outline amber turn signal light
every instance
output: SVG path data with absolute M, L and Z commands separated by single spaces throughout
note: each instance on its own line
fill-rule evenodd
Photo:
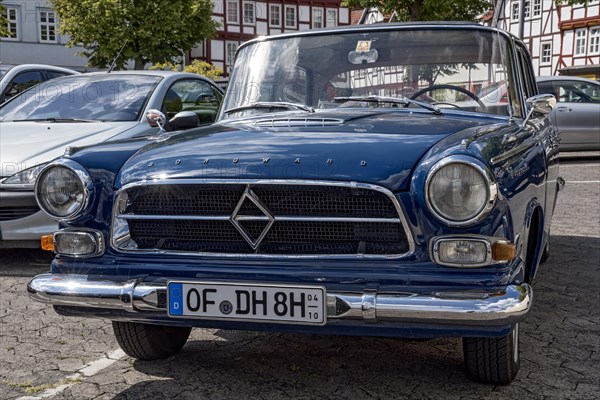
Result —
M 508 261 L 513 260 L 516 256 L 516 245 L 512 243 L 505 241 L 495 241 L 492 246 L 492 258 L 497 261 Z
M 41 246 L 42 250 L 49 251 L 55 251 L 54 240 L 52 233 L 51 235 L 45 235 L 41 237 Z

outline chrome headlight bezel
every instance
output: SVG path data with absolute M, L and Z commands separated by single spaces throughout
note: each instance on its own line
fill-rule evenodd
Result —
M 58 221 L 71 221 L 75 219 L 88 209 L 94 189 L 93 180 L 85 168 L 73 160 L 61 158 L 49 163 L 46 167 L 41 170 L 35 183 L 34 192 L 36 201 L 41 210 L 52 218 Z M 83 195 L 83 200 L 77 208 L 68 215 L 60 215 L 52 212 L 40 198 L 40 186 L 42 178 L 45 177 L 46 173 L 53 168 L 64 168 L 69 170 L 77 176 L 81 184 Z
M 455 155 L 446 157 L 434 164 L 428 173 L 425 183 L 425 200 L 428 210 L 439 220 L 448 226 L 457 227 L 472 225 L 478 222 L 493 209 L 498 195 L 498 186 L 490 170 L 480 161 L 470 156 L 462 155 Z M 484 180 L 487 186 L 486 201 L 476 214 L 467 219 L 454 219 L 441 213 L 434 205 L 432 200 L 430 187 L 432 180 L 436 173 L 451 164 L 463 164 L 473 168 L 479 173 Z

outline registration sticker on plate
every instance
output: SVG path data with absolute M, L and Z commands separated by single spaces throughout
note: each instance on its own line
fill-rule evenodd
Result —
M 322 325 L 326 324 L 326 293 L 324 287 L 304 286 L 234 284 L 229 283 L 169 281 L 167 286 L 168 316 L 175 317 L 237 320 L 263 321 L 279 323 Z

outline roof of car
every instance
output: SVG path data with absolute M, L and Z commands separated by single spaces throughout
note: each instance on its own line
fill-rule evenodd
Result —
M 62 67 L 50 65 L 42 64 L 23 64 L 17 65 L 5 64 L 1 64 L 4 66 L 8 66 L 12 70 L 14 69 L 16 73 L 21 70 L 36 69 L 47 70 L 51 70 L 69 73 L 74 74 L 79 74 L 80 72 L 70 69 Z
M 110 72 L 106 71 L 102 71 L 90 72 L 85 75 L 109 75 L 107 74 L 116 75 L 142 75 L 157 76 L 166 77 L 176 75 L 180 75 L 193 76 L 197 77 L 200 75 L 190 73 L 175 71 L 151 70 L 124 70 L 120 71 L 112 71 Z
M 576 76 L 567 76 L 561 75 L 559 76 L 541 76 L 536 78 L 538 82 L 557 81 L 557 80 L 564 81 L 574 81 L 591 83 L 598 84 L 598 81 Z
M 495 32 L 514 39 L 519 40 L 516 36 L 507 31 L 473 22 L 455 21 L 418 21 L 416 22 L 407 22 L 381 23 L 357 25 L 349 25 L 299 31 L 292 32 L 260 37 L 242 43 L 238 48 L 238 50 L 251 44 L 267 40 L 276 39 L 281 39 L 289 37 L 310 36 L 324 34 L 370 31 L 382 31 L 398 29 L 423 28 L 441 29 L 445 28 L 471 30 L 471 29 Z

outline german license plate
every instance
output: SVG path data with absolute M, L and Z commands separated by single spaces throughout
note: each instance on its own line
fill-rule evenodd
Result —
M 173 317 L 258 321 L 298 324 L 323 325 L 326 323 L 326 293 L 324 287 L 305 286 L 263 285 L 174 281 L 169 281 L 167 285 L 168 316 Z

